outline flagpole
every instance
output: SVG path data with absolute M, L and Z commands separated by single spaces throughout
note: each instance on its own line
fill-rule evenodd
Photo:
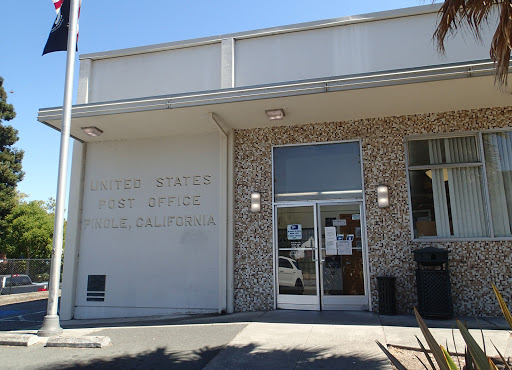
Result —
M 79 0 L 67 0 L 71 1 L 67 48 L 67 59 L 64 94 L 63 111 L 58 177 L 55 218 L 51 266 L 49 286 L 49 296 L 47 308 L 47 313 L 44 318 L 42 326 L 38 331 L 37 336 L 48 337 L 61 335 L 63 331 L 60 326 L 59 317 L 57 313 L 59 293 L 61 262 L 63 243 L 64 210 L 67 176 L 69 144 L 71 120 L 71 114 L 76 50 Z

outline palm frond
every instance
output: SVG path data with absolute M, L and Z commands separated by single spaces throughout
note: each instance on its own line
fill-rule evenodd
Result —
M 499 14 L 498 24 L 491 43 L 490 52 L 490 58 L 494 62 L 496 69 L 496 82 L 498 86 L 503 87 L 507 85 L 507 80 L 510 56 L 510 51 L 512 47 L 512 0 L 446 0 L 439 11 L 439 20 L 435 31 L 433 37 L 437 42 L 437 46 L 440 53 L 445 53 L 445 40 L 448 35 L 452 35 L 465 25 L 467 25 L 476 38 L 481 40 L 481 26 L 488 23 L 495 9 Z

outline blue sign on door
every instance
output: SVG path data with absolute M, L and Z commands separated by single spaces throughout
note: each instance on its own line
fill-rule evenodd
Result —
M 302 225 L 300 224 L 290 224 L 292 225 L 287 225 L 287 236 L 288 240 L 301 240 L 302 238 Z

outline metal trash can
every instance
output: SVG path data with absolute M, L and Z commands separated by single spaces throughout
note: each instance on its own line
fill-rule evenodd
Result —
M 413 251 L 414 255 L 414 259 L 418 265 L 416 272 L 416 277 L 419 311 L 423 317 L 429 317 L 448 318 L 452 317 L 453 312 L 450 279 L 448 265 L 448 251 L 443 249 L 432 247 L 427 247 Z
M 378 290 L 379 314 L 386 315 L 396 315 L 396 301 L 395 282 L 396 278 L 389 276 L 378 276 L 377 279 L 378 286 Z

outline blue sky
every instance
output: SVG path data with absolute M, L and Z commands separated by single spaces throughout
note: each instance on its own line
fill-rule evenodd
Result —
M 362 1 L 322 0 L 312 1 L 295 0 L 223 1 L 199 0 L 195 1 L 155 0 L 151 1 L 119 0 L 115 1 L 83 0 L 80 25 L 79 53 L 88 53 L 154 44 L 283 25 L 429 4 L 431 1 L 413 0 L 370 0 Z M 45 200 L 56 195 L 57 174 L 60 139 L 60 133 L 36 121 L 39 108 L 61 106 L 63 101 L 63 92 L 66 56 L 64 52 L 51 53 L 42 57 L 42 52 L 55 17 L 55 13 L 51 0 L 29 0 L 20 5 L 20 1 L 0 1 L 0 8 L 2 31 L 2 44 L 0 50 L 0 75 L 5 78 L 4 86 L 8 94 L 8 102 L 14 105 L 18 116 L 9 123 L 19 130 L 20 141 L 16 145 L 25 151 L 23 166 L 25 178 L 19 185 L 19 190 L 29 195 L 29 199 Z M 75 75 L 74 102 L 76 97 L 77 64 Z

